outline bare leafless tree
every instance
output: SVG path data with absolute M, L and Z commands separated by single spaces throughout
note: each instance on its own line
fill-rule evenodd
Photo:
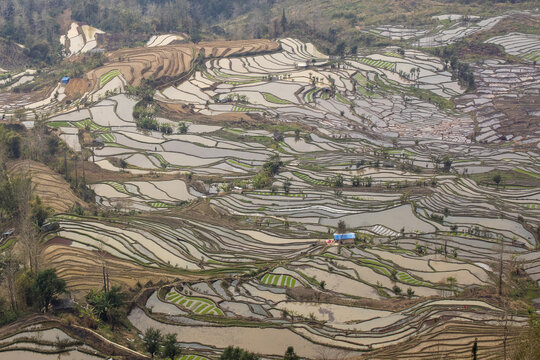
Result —
M 8 291 L 10 299 L 10 303 L 12 310 L 17 310 L 16 295 L 16 287 L 15 289 L 16 276 L 20 266 L 20 262 L 13 254 L 11 250 L 7 250 L 3 255 L 1 260 L 2 268 L 2 278 Z

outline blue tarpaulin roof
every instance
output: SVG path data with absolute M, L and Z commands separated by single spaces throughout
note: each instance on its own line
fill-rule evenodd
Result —
M 63 77 L 61 81 L 62 83 L 66 84 L 70 81 L 70 77 Z
M 347 233 L 343 234 L 334 234 L 334 240 L 338 241 L 340 240 L 355 239 L 355 234 L 353 233 Z

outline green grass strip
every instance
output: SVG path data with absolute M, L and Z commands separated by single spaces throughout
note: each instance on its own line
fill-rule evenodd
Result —
M 270 93 L 264 92 L 262 94 L 265 100 L 271 103 L 280 104 L 291 104 L 291 102 L 287 100 L 283 99 L 280 98 Z
M 100 88 L 101 88 L 107 84 L 109 82 L 115 77 L 121 75 L 121 72 L 118 70 L 112 70 L 107 73 L 101 76 L 100 81 Z

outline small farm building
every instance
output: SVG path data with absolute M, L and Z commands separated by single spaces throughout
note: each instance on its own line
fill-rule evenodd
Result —
M 349 244 L 354 243 L 355 239 L 356 238 L 354 233 L 349 233 L 339 234 L 335 233 L 333 239 L 327 241 L 328 244 Z

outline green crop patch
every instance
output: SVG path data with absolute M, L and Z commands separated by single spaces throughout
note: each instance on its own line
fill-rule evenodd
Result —
M 98 136 L 105 142 L 108 143 L 113 143 L 115 142 L 115 138 L 113 134 L 111 133 L 103 133 Z
M 330 184 L 328 181 L 324 180 L 320 180 L 312 178 L 309 176 L 305 174 L 299 172 L 293 171 L 292 174 L 305 181 L 314 185 L 323 186 L 329 186 Z
M 47 123 L 47 127 L 48 126 L 52 128 L 67 127 L 72 127 L 74 126 L 70 123 L 65 121 L 54 121 Z
M 234 106 L 233 109 L 234 112 L 265 112 L 261 109 L 249 107 L 239 106 Z
M 167 301 L 181 306 L 194 313 L 204 315 L 213 315 L 224 316 L 223 311 L 212 301 L 208 299 L 196 297 L 186 296 L 175 291 L 176 290 L 171 290 L 166 296 Z
M 246 164 L 241 162 L 234 159 L 231 159 L 227 160 L 227 162 L 234 166 L 239 166 L 245 168 L 251 169 L 254 168 L 252 165 Z
M 279 287 L 286 287 L 291 288 L 295 287 L 296 283 L 296 279 L 293 277 L 288 275 L 278 274 L 265 274 L 261 280 L 260 281 L 262 284 Z
M 161 202 L 149 202 L 148 204 L 153 208 L 159 209 L 168 208 L 172 208 L 175 206 L 173 205 L 168 204 Z
M 104 86 L 114 78 L 122 74 L 121 73 L 119 70 L 112 70 L 107 73 L 101 76 L 100 79 L 100 88 L 102 88 Z
M 351 105 L 352 103 L 347 99 L 343 97 L 339 94 L 336 94 L 336 99 L 340 102 L 346 105 Z
M 287 100 L 282 99 L 270 93 L 263 92 L 262 94 L 265 100 L 271 103 L 280 104 L 291 104 L 291 102 Z
M 104 183 L 109 185 L 119 192 L 126 194 L 130 194 L 129 193 L 125 187 L 124 184 L 112 181 L 105 181 Z
M 313 102 L 314 94 L 320 90 L 319 88 L 315 88 L 306 93 L 306 101 L 309 103 Z
M 106 132 L 110 130 L 106 127 L 101 126 L 95 123 L 90 119 L 86 119 L 81 121 L 73 122 L 74 125 L 79 128 L 84 129 L 88 128 L 89 130 L 96 131 Z
M 354 59 L 359 62 L 373 67 L 380 68 L 388 70 L 395 71 L 396 65 L 396 64 L 391 62 L 379 60 L 377 60 L 365 57 Z

